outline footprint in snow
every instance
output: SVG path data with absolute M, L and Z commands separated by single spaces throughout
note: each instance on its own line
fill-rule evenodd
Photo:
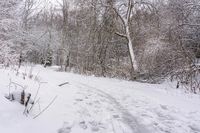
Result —
M 71 132 L 72 124 L 71 126 L 68 122 L 64 122 L 63 127 L 58 130 L 58 133 L 70 133 Z
M 199 133 L 200 131 L 200 127 L 196 125 L 189 125 L 189 128 L 195 133 Z
M 164 110 L 168 110 L 168 107 L 165 105 L 160 105 L 160 107 Z
M 87 129 L 87 125 L 85 121 L 81 121 L 80 123 L 79 121 L 79 126 L 83 129 Z
M 78 99 L 80 98 L 76 99 L 75 100 L 79 102 L 83 101 L 83 99 Z
M 89 123 L 91 127 L 91 129 L 93 132 L 97 132 L 101 129 L 104 129 L 105 128 L 103 124 L 104 123 L 94 121 L 90 121 Z

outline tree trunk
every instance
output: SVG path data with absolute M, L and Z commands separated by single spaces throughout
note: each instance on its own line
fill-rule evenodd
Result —
M 135 72 L 139 71 L 138 70 L 138 66 L 137 61 L 135 57 L 135 53 L 134 53 L 132 41 L 131 37 L 130 32 L 128 21 L 126 21 L 126 27 L 125 25 L 126 29 L 126 34 L 128 42 L 128 46 L 129 52 L 131 63 L 132 68 L 134 71 Z

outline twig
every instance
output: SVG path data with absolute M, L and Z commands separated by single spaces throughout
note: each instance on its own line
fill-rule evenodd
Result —
M 65 82 L 63 83 L 58 85 L 59 87 L 60 85 L 60 87 L 64 85 L 69 84 L 69 82 Z
M 28 104 L 30 100 L 31 96 L 31 94 L 29 94 L 28 98 L 27 96 L 27 101 L 25 103 L 25 108 L 23 114 L 28 114 L 29 112 L 28 108 Z
M 29 110 L 29 113 L 31 111 L 35 104 L 37 104 L 39 102 L 40 98 L 38 98 L 35 103 L 35 100 L 33 105 L 32 103 L 32 105 Z
M 41 89 L 41 84 L 45 83 L 47 82 L 39 82 L 39 85 L 35 96 L 33 100 L 35 102 L 36 99 L 39 93 L 40 87 Z
M 56 100 L 57 96 L 54 97 L 54 98 L 44 109 L 33 118 L 34 119 L 41 115 L 43 113 L 52 105 L 55 100 Z
M 40 70 L 36 75 L 34 79 L 35 80 L 37 80 L 35 79 L 39 77 L 38 76 L 40 72 Z
M 33 100 L 35 102 L 36 99 L 39 92 L 41 86 L 41 82 L 39 82 L 39 85 L 35 96 Z
M 9 89 L 9 95 L 10 97 L 10 92 L 11 84 L 12 82 L 10 78 Z
M 36 99 L 39 93 L 40 87 L 41 89 L 41 84 L 44 83 L 48 83 L 46 82 L 39 82 L 39 85 L 35 96 L 33 100 L 34 104 L 33 103 L 30 109 L 29 108 L 29 112 L 30 112 L 34 105 L 38 102 L 40 98 L 36 101 Z
M 12 84 L 16 85 L 20 87 L 24 90 L 26 89 L 26 87 L 14 82 L 10 82 L 10 84 Z

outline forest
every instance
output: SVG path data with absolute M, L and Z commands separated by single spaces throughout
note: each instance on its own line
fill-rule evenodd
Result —
M 66 0 L 54 1 L 20 0 L 0 0 L 0 63 L 6 66 L 18 65 L 19 67 L 26 62 L 37 64 L 42 64 L 46 67 L 53 65 L 60 65 L 60 71 L 68 71 L 86 75 L 91 75 L 141 81 L 142 82 L 156 83 L 161 81 L 166 78 L 175 79 L 184 84 L 189 84 L 191 91 L 195 93 L 198 91 L 200 82 L 197 77 L 199 76 L 200 40 L 200 5 L 199 0 L 129 0 L 78 0 L 70 1 Z

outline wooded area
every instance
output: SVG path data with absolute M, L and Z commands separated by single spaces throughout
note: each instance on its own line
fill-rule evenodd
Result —
M 70 71 L 83 74 L 110 77 L 114 77 L 155 83 L 167 77 L 171 77 L 172 80 L 177 79 L 180 83 L 189 84 L 191 90 L 195 93 L 200 87 L 199 75 L 200 71 L 199 63 L 200 53 L 200 4 L 199 0 L 109 0 L 75 0 L 72 2 L 65 0 L 57 1 L 55 5 L 48 2 L 41 6 L 41 3 L 35 0 L 0 0 L 0 63 L 6 66 L 18 65 L 20 67 L 22 62 L 29 62 L 37 64 L 43 64 L 45 67 L 53 65 L 59 65 L 61 71 Z

